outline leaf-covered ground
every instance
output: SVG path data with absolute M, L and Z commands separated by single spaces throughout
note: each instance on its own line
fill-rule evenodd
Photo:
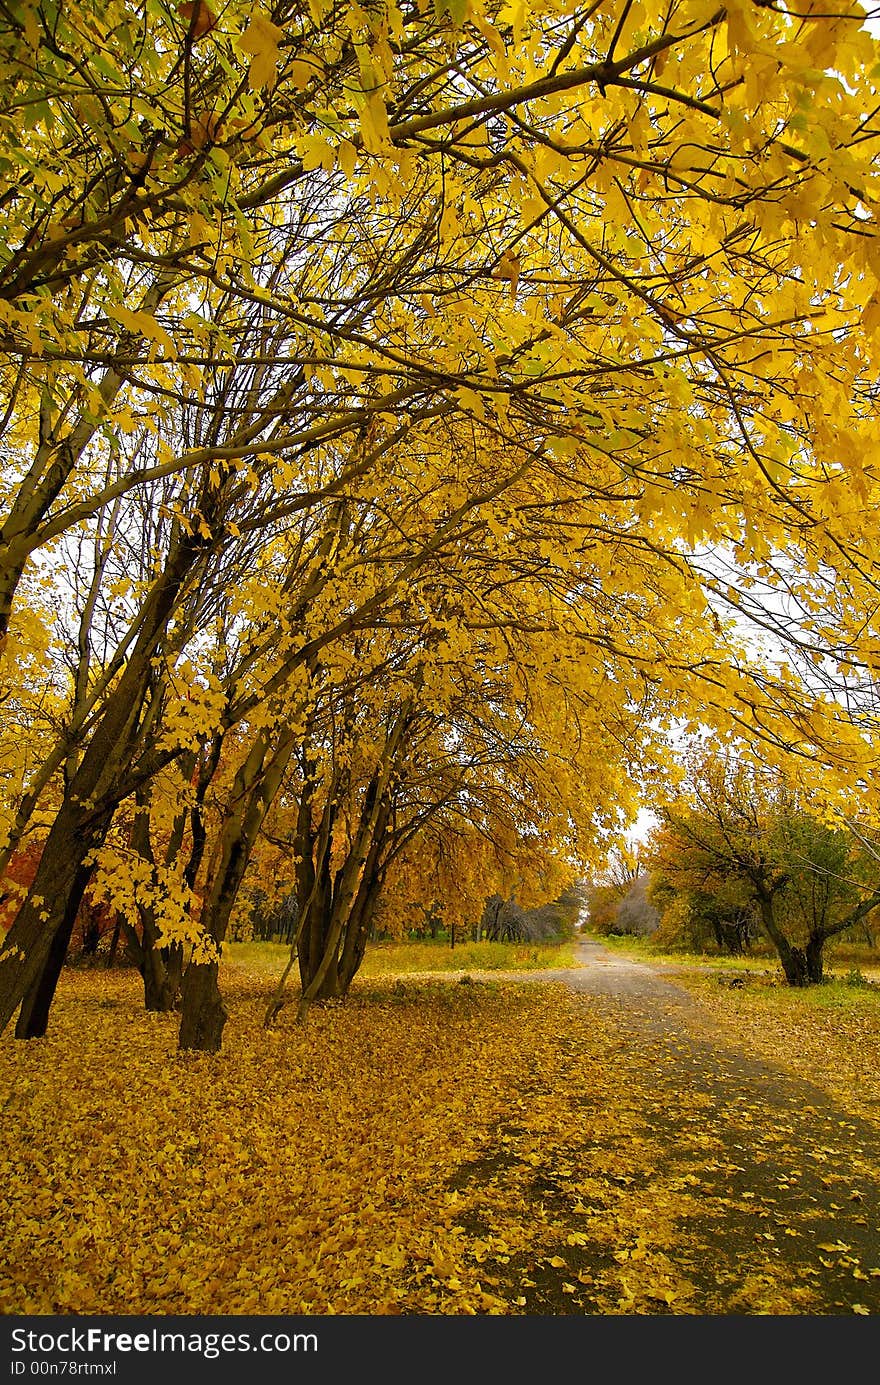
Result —
M 713 977 L 685 971 L 675 977 L 676 982 L 691 991 L 711 1012 L 717 1037 L 745 1046 L 752 1053 L 816 1085 L 849 1112 L 880 1122 L 880 985 L 853 988 L 840 981 L 796 991 L 761 976 L 742 988 L 731 988 Z
M 785 1018 L 772 1067 L 764 1063 L 745 993 L 724 996 L 720 1047 L 714 1036 L 717 993 L 682 1002 L 574 993 L 561 983 L 435 980 L 363 981 L 346 1004 L 315 1009 L 301 1028 L 288 1008 L 271 1033 L 259 1027 L 267 983 L 230 969 L 225 987 L 231 1016 L 221 1057 L 176 1055 L 174 1018 L 143 1014 L 133 974 L 66 973 L 48 1037 L 22 1046 L 6 1035 L 0 1042 L 0 1078 L 5 1097 L 2 1175 L 6 1208 L 0 1240 L 0 1304 L 5 1312 L 261 1313 L 874 1313 L 880 1308 L 880 1135 L 850 1050 L 880 1039 L 877 1013 L 851 1031 L 832 1025 L 820 1044 L 841 1054 L 836 1086 L 807 1085 L 796 1073 L 804 1026 Z

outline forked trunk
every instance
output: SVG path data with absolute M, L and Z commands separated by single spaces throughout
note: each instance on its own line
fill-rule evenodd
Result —
M 823 981 L 823 957 L 824 937 L 812 936 L 808 942 L 805 951 L 805 956 L 809 983 L 818 984 Z
M 805 949 L 791 944 L 777 923 L 774 915 L 772 897 L 759 895 L 759 905 L 764 926 L 776 949 L 786 981 L 789 986 L 800 988 L 815 984 L 822 980 L 823 967 L 822 950 L 825 939 L 812 937 Z
M 784 976 L 788 985 L 794 987 L 804 987 L 810 984 L 806 955 L 803 949 L 796 946 L 789 946 L 780 956 Z
M 92 868 L 85 863 L 93 848 L 104 839 L 111 816 L 89 821 L 83 809 L 66 802 L 59 810 L 42 853 L 35 879 L 0 950 L 0 1031 L 6 1027 L 21 1004 L 24 1012 L 16 1028 L 17 1037 L 35 1037 L 45 1032 L 47 1018 L 76 917 Z
M 219 949 L 226 935 L 230 917 L 260 828 L 277 792 L 295 744 L 293 734 L 288 732 L 273 746 L 267 732 L 258 735 L 245 762 L 235 776 L 231 800 L 234 805 L 223 824 L 210 866 L 201 922 L 205 933 Z M 191 961 L 183 981 L 179 1048 L 219 1051 L 226 1015 L 218 989 L 218 963 L 194 965 Z
M 70 933 L 91 869 L 87 864 L 95 848 L 104 842 L 116 807 L 125 793 L 124 782 L 139 743 L 140 720 L 151 677 L 153 653 L 178 597 L 183 580 L 198 559 L 201 541 L 190 538 L 179 544 L 144 605 L 140 632 L 124 672 L 111 692 L 48 835 L 33 883 L 0 949 L 0 1032 L 4 1029 L 26 996 L 32 995 L 24 1028 L 43 1028 Z

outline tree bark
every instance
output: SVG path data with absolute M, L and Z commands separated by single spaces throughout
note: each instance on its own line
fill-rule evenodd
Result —
M 0 1033 L 6 1026 L 28 992 L 42 974 L 56 935 L 65 929 L 72 909 L 74 919 L 91 869 L 85 865 L 91 853 L 105 838 L 115 810 L 125 792 L 125 779 L 133 760 L 142 713 L 152 674 L 152 657 L 177 601 L 183 581 L 202 552 L 200 542 L 180 542 L 145 603 L 140 632 L 122 676 L 111 693 L 78 767 L 72 776 L 50 831 L 31 887 L 0 949 Z
M 83 867 L 71 891 L 67 910 L 60 926 L 51 941 L 44 963 L 24 996 L 16 1025 L 15 1036 L 20 1039 L 29 1039 L 43 1036 L 47 1028 L 49 1014 L 68 948 L 80 903 L 91 873 L 91 867 Z
M 202 929 L 219 949 L 225 937 L 233 907 L 261 826 L 279 788 L 294 748 L 294 739 L 288 732 L 272 747 L 266 732 L 260 732 L 245 761 L 236 774 L 230 798 L 233 805 L 223 824 L 209 871 L 202 916 Z M 189 963 L 183 983 L 179 1043 L 181 1049 L 204 1048 L 208 1051 L 218 1051 L 226 1014 L 220 997 L 216 962 L 209 965 Z M 213 979 L 205 979 L 212 966 Z
M 374 893 L 378 886 L 379 865 L 391 808 L 383 793 L 381 774 L 377 771 L 366 791 L 360 821 L 347 857 L 335 876 L 329 896 L 329 908 L 315 916 L 320 932 L 319 946 L 311 950 L 307 969 L 302 967 L 303 986 L 299 1012 L 302 1019 L 310 1002 L 345 996 L 362 957 L 365 940 L 360 938 L 360 928 L 369 926 L 369 918 L 363 918 L 368 906 L 375 903 Z
M 784 956 L 780 954 L 783 971 L 788 985 L 794 987 L 805 987 L 811 984 L 808 960 L 805 950 L 797 946 L 789 946 Z
M 143 945 L 140 968 L 144 986 L 145 1009 L 152 1012 L 169 1013 L 175 1009 L 180 995 L 183 972 L 183 946 L 179 942 L 163 948 L 157 947 L 154 938 Z
M 382 873 L 378 867 L 368 875 L 366 871 L 346 931 L 338 969 L 341 996 L 347 995 L 353 980 L 362 963 L 382 883 Z
M 106 965 L 108 969 L 112 969 L 115 963 L 122 929 L 122 925 L 121 916 L 117 913 L 115 919 Z
M 218 963 L 190 963 L 183 978 L 182 999 L 182 1015 L 179 1036 L 179 1049 L 215 1052 L 221 1050 L 223 1029 L 227 1019 L 227 1012 L 223 1003 L 218 984 Z
M 825 939 L 823 935 L 812 935 L 808 941 L 805 951 L 805 958 L 808 980 L 809 984 L 817 984 L 823 981 L 823 950 Z
M 791 944 L 777 923 L 774 912 L 772 895 L 764 891 L 758 890 L 757 895 L 761 918 L 768 935 L 776 948 L 787 984 L 793 987 L 804 987 L 810 983 L 807 958 L 804 950 Z
M 45 1022 L 37 1018 L 50 1004 L 77 913 L 92 869 L 85 864 L 90 851 L 102 841 L 108 829 L 111 813 L 98 817 L 67 799 L 62 805 L 48 836 L 33 883 L 0 950 L 0 1031 L 6 1027 L 25 997 L 29 996 L 28 1012 L 33 1011 L 35 1025 L 42 1024 L 34 1033 L 45 1032 Z M 18 1037 L 31 1037 L 30 1032 L 22 1033 L 17 1029 Z M 29 1019 L 23 1027 L 29 1032 L 32 1023 Z

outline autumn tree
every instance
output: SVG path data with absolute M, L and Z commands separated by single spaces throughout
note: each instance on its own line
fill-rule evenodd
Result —
M 641 706 L 590 703 L 560 668 L 537 667 L 534 644 L 543 631 L 524 632 L 510 616 L 507 626 L 487 626 L 488 603 L 475 605 L 473 621 L 460 609 L 454 622 L 434 615 L 418 640 L 419 589 L 410 593 L 411 644 L 401 636 L 402 605 L 393 639 L 383 630 L 355 641 L 345 665 L 360 674 L 348 694 L 338 666 L 322 670 L 286 794 L 289 804 L 289 859 L 295 860 L 298 906 L 296 953 L 304 1006 L 313 1000 L 346 994 L 361 962 L 379 904 L 386 929 L 395 913 L 404 929 L 415 911 L 438 911 L 449 927 L 478 921 L 489 888 L 515 891 L 523 905 L 544 904 L 556 898 L 579 862 L 595 850 L 601 825 L 626 818 L 633 787 L 615 738 L 627 734 L 639 745 Z M 578 766 L 577 747 L 583 739 L 596 749 L 596 763 L 588 774 Z M 560 725 L 559 698 L 571 699 L 564 726 Z M 363 670 L 372 657 L 377 674 L 367 682 Z
M 860 850 L 853 834 L 818 817 L 809 797 L 785 782 L 778 774 L 723 754 L 704 758 L 693 766 L 685 792 L 662 811 L 662 829 L 655 838 L 649 863 L 659 886 L 654 897 L 667 907 L 683 900 L 687 910 L 706 910 L 706 896 L 717 895 L 717 927 L 723 939 L 725 922 L 741 948 L 744 930 L 756 916 L 777 953 L 788 985 L 803 986 L 822 981 L 824 946 L 831 939 L 850 930 L 880 905 L 877 865 Z
M 589 925 L 592 930 L 601 933 L 609 933 L 616 930 L 618 910 L 628 896 L 639 876 L 640 866 L 638 855 L 631 849 L 625 847 L 610 851 L 601 871 L 588 883 L 586 903 Z
M 722 952 L 737 955 L 747 952 L 760 930 L 758 910 L 750 885 L 733 873 L 724 876 L 696 849 L 689 862 L 685 840 L 675 826 L 667 825 L 653 833 L 647 858 L 650 869 L 648 896 L 661 918 L 659 939 L 700 952 L 712 942 Z

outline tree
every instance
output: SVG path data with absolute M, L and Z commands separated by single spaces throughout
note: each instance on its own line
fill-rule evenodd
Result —
M 757 910 L 749 886 L 734 876 L 723 878 L 698 856 L 687 867 L 683 840 L 674 829 L 661 828 L 654 835 L 650 844 L 648 897 L 659 913 L 661 924 L 659 936 L 662 940 L 685 944 L 694 951 L 701 951 L 711 942 L 722 952 L 738 956 L 748 951 L 760 928 Z
M 726 928 L 737 943 L 756 916 L 778 954 L 787 984 L 798 987 L 822 981 L 824 945 L 832 938 L 851 929 L 880 905 L 880 883 L 875 864 L 858 849 L 852 834 L 821 821 L 807 795 L 797 791 L 778 774 L 732 756 L 708 755 L 693 764 L 684 794 L 662 811 L 662 825 L 648 856 L 657 904 L 686 902 L 687 913 L 710 914 L 723 942 Z M 710 908 L 706 900 L 714 895 L 717 902 Z
M 738 727 L 778 756 L 832 757 L 840 782 L 873 770 L 873 749 L 837 703 L 752 652 L 737 621 L 770 626 L 800 653 L 841 653 L 859 670 L 876 663 L 873 528 L 852 518 L 874 512 L 875 340 L 880 318 L 874 230 L 876 51 L 858 9 L 807 15 L 759 5 L 640 7 L 623 0 L 582 15 L 474 2 L 466 9 L 283 3 L 270 8 L 162 5 L 131 11 L 80 0 L 54 15 L 25 5 L 0 37 L 8 152 L 0 177 L 8 235 L 0 262 L 3 481 L 0 485 L 0 623 L 3 690 L 27 704 L 36 663 L 56 673 L 63 648 L 74 652 L 62 729 L 4 806 L 11 852 L 41 814 L 49 820 L 40 868 L 0 954 L 0 1024 L 31 994 L 22 1033 L 44 1025 L 75 909 L 121 807 L 180 757 L 240 727 L 251 763 L 242 780 L 250 817 L 232 822 L 205 882 L 217 928 L 192 920 L 192 940 L 223 935 L 254 833 L 298 748 L 278 734 L 305 669 L 357 630 L 394 628 L 406 586 L 430 572 L 445 604 L 422 614 L 455 629 L 530 630 L 529 665 L 560 667 L 556 732 L 592 696 L 620 729 L 615 763 L 639 763 L 648 726 L 695 713 L 725 733 Z M 88 536 L 91 568 L 61 640 L 40 629 L 41 583 L 56 579 L 62 554 Z M 183 667 L 201 669 L 203 633 L 221 609 L 234 653 L 187 711 L 175 691 Z M 101 651 L 92 638 L 143 525 L 147 552 Z M 190 991 L 218 1011 L 214 957 L 191 968 Z M 800 604 L 794 627 L 779 609 L 778 591 Z M 838 582 L 833 629 L 826 618 L 829 574 Z
M 536 671 L 526 656 L 531 636 L 509 629 L 504 660 L 481 622 L 471 629 L 459 623 L 453 652 L 447 626 L 407 643 L 400 634 L 356 637 L 350 655 L 338 647 L 313 677 L 309 714 L 300 734 L 300 753 L 284 791 L 290 805 L 289 855 L 296 863 L 298 918 L 295 952 L 301 979 L 303 1010 L 313 1000 L 345 995 L 362 960 L 372 923 L 381 905 L 384 926 L 405 928 L 412 911 L 438 913 L 449 927 L 469 924 L 482 910 L 488 884 L 515 891 L 523 907 L 555 899 L 576 861 L 591 849 L 596 821 L 613 815 L 630 788 L 611 754 L 599 759 L 593 775 L 575 774 L 575 738 L 586 733 L 594 746 L 609 745 L 620 716 L 639 716 L 639 709 L 582 708 L 579 722 L 571 715 L 566 739 L 560 735 L 556 697 L 546 695 L 559 687 L 558 670 Z M 358 674 L 347 688 L 334 661 Z M 414 607 L 422 608 L 418 586 L 409 594 Z
M 653 933 L 657 926 L 659 916 L 647 893 L 648 877 L 646 872 L 640 871 L 627 894 L 620 902 L 617 909 L 615 923 L 615 930 L 625 934 L 643 935 Z
M 587 905 L 589 925 L 593 931 L 605 934 L 618 931 L 618 918 L 619 910 L 639 879 L 640 865 L 638 858 L 629 848 L 612 851 L 603 864 L 603 869 L 589 884 L 587 892 Z

